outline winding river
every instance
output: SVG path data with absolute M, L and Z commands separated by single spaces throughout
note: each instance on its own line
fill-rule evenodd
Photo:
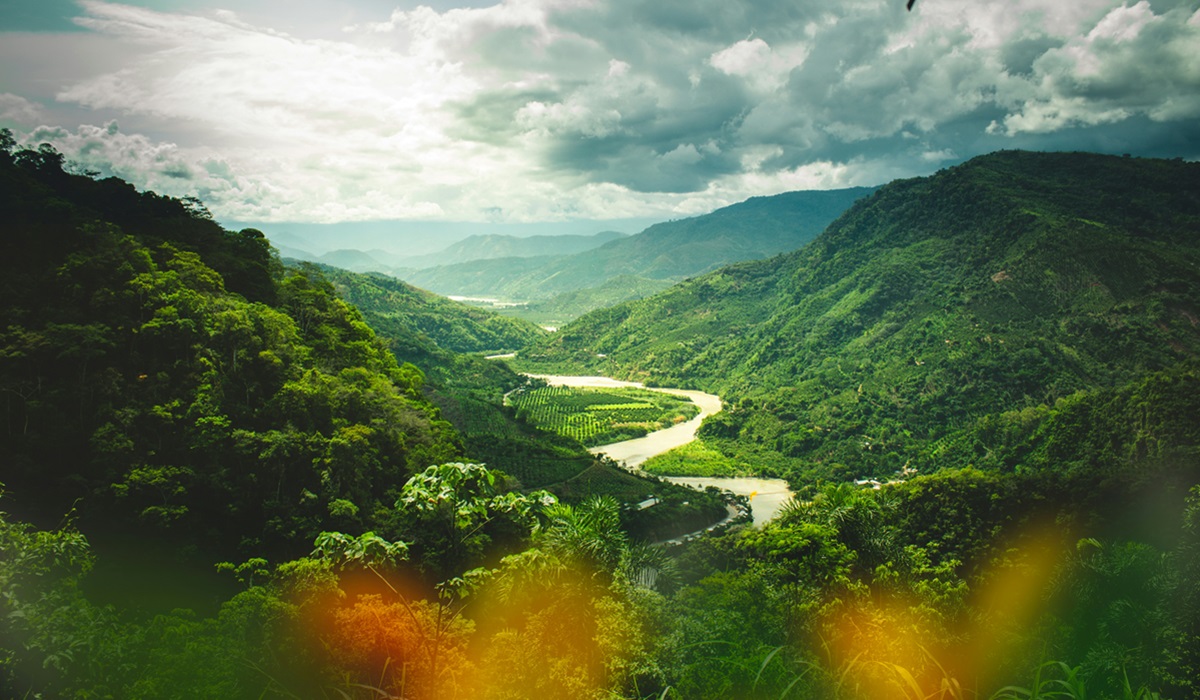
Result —
M 649 458 L 691 442 L 705 417 L 722 411 L 722 402 L 718 396 L 698 391 L 669 388 L 647 387 L 640 383 L 616 380 L 597 376 L 528 375 L 556 386 L 610 388 L 636 388 L 662 392 L 686 397 L 699 407 L 700 412 L 690 420 L 642 437 L 590 448 L 592 454 L 604 454 L 632 469 L 637 469 Z M 710 485 L 749 497 L 751 505 L 754 525 L 758 526 L 774 517 L 792 495 L 784 480 L 748 477 L 664 477 L 669 481 L 702 489 Z

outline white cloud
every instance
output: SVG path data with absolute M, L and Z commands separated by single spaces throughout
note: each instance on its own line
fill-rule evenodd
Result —
M 576 101 L 548 104 L 538 101 L 531 101 L 516 112 L 516 123 L 526 129 L 533 132 L 570 131 L 586 137 L 604 137 L 614 132 L 620 126 L 621 114 L 619 110 L 605 106 L 595 107 Z
M 792 70 L 802 65 L 807 55 L 807 49 L 802 45 L 794 45 L 780 51 L 775 50 L 759 37 L 740 41 L 715 53 L 710 57 L 709 62 L 713 67 L 727 74 L 742 77 L 761 89 L 772 90 L 776 89 L 784 84 Z
M 0 93 L 0 122 L 23 124 L 29 124 L 35 122 L 41 118 L 43 111 L 39 106 L 21 96 L 9 93 Z
M 163 194 L 175 196 L 198 195 L 217 206 L 229 204 L 246 209 L 269 194 L 260 185 L 238 176 L 234 170 L 214 153 L 188 152 L 171 143 L 155 142 L 142 135 L 122 133 L 114 120 L 102 126 L 84 125 L 73 131 L 58 127 L 39 127 L 21 135 L 20 140 L 31 145 L 45 142 L 53 145 L 79 169 L 98 172 L 102 176 L 116 176 Z

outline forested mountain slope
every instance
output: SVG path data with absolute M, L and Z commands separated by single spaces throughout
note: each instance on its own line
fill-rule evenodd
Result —
M 545 337 L 547 333 L 535 324 L 458 303 L 385 275 L 357 273 L 323 267 L 324 274 L 335 286 L 341 296 L 354 305 L 366 316 L 377 331 L 386 326 L 390 336 L 409 336 L 426 338 L 438 347 L 458 353 L 499 353 L 517 350 Z
M 609 307 L 626 301 L 648 297 L 671 286 L 672 282 L 664 280 L 656 280 L 628 275 L 622 275 L 608 279 L 598 286 L 563 293 L 548 299 L 530 302 L 524 305 L 501 310 L 505 314 L 527 319 L 533 322 L 556 328 L 589 312 Z
M 894 182 L 853 207 L 803 250 L 768 260 L 738 264 L 678 285 L 654 297 L 593 313 L 562 329 L 531 361 L 565 360 L 616 376 L 717 390 L 729 400 L 728 411 L 706 424 L 705 435 L 801 470 L 841 478 L 895 472 L 944 437 L 987 415 L 1046 405 L 1080 391 L 1116 387 L 1196 357 L 1200 347 L 1200 164 L 1071 153 L 999 152 L 928 177 Z
M 167 542 L 182 556 L 305 552 L 317 533 L 335 521 L 351 528 L 372 521 L 412 472 L 462 455 L 461 438 L 423 394 L 423 373 L 410 363 L 399 364 L 353 308 L 315 270 L 284 270 L 260 232 L 227 232 L 213 222 L 201 205 L 142 192 L 115 178 L 98 181 L 64 172 L 61 157 L 51 149 L 20 151 L 7 142 L 0 156 L 0 219 L 5 223 L 0 253 L 0 286 L 5 302 L 0 312 L 0 482 L 16 504 L 16 512 L 39 522 L 56 522 L 74 506 L 74 519 L 97 539 L 132 537 L 141 542 Z
M 871 192 L 873 188 L 854 188 L 841 190 L 792 192 L 768 197 L 756 197 L 702 216 L 657 224 L 635 235 L 614 240 L 598 248 L 570 256 L 556 256 L 540 260 L 534 258 L 482 261 L 432 268 L 407 274 L 406 282 L 443 294 L 487 296 L 521 300 L 545 299 L 566 292 L 599 286 L 609 279 L 623 275 L 659 280 L 677 280 L 703 273 L 733 262 L 760 258 L 797 248 L 810 240 L 855 201 Z

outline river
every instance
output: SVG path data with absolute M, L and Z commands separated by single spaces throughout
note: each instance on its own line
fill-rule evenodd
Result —
M 690 420 L 665 429 L 653 432 L 643 437 L 590 448 L 592 454 L 604 454 L 632 469 L 637 469 L 649 458 L 693 441 L 704 418 L 722 410 L 722 402 L 718 396 L 699 391 L 669 388 L 647 387 L 640 383 L 595 376 L 530 375 L 556 386 L 647 389 L 687 397 L 700 408 L 700 412 Z M 743 477 L 664 477 L 669 481 L 702 489 L 711 485 L 750 498 L 754 525 L 758 526 L 772 519 L 792 495 L 785 481 L 778 479 Z

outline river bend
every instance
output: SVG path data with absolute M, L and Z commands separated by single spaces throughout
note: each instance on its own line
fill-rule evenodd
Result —
M 650 433 L 642 437 L 590 448 L 590 453 L 606 455 L 632 469 L 637 469 L 649 458 L 693 441 L 704 418 L 722 411 L 722 402 L 718 396 L 699 391 L 670 388 L 647 387 L 643 384 L 597 376 L 529 375 L 555 386 L 609 388 L 636 388 L 662 392 L 686 397 L 699 407 L 700 412 L 690 420 L 671 427 Z M 663 477 L 669 481 L 702 489 L 710 485 L 750 498 L 754 525 L 758 526 L 773 518 L 792 495 L 785 480 L 747 477 Z

